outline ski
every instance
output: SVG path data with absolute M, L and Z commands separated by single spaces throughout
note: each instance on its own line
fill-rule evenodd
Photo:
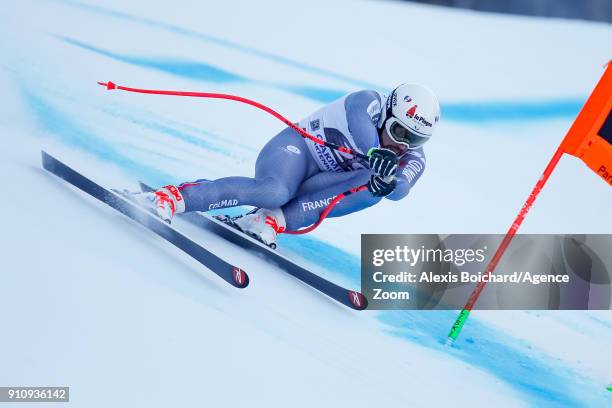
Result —
M 225 239 L 239 246 L 263 255 L 267 261 L 277 266 L 284 271 L 336 301 L 355 310 L 363 310 L 367 308 L 367 299 L 359 292 L 344 288 L 316 274 L 309 271 L 261 242 L 216 218 L 201 212 L 178 213 L 176 216 L 190 223 L 215 233 Z M 151 187 L 139 181 L 141 191 L 146 192 L 154 191 Z
M 99 185 L 66 165 L 44 151 L 41 151 L 43 168 L 58 177 L 123 214 L 151 231 L 183 251 L 204 266 L 235 287 L 240 288 L 246 288 L 249 283 L 249 277 L 241 268 L 234 266 L 210 252 L 192 240 L 146 210 L 118 194 Z

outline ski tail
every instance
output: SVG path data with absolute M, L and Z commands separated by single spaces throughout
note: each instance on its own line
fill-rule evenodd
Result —
M 108 205 L 159 236 L 175 246 L 209 269 L 230 284 L 238 288 L 246 288 L 250 281 L 246 272 L 240 268 L 227 262 L 198 244 L 146 210 L 133 202 L 99 185 L 71 168 L 45 152 L 41 151 L 43 168 L 77 188 Z

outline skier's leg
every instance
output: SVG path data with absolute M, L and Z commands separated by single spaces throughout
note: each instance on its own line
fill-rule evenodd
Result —
M 261 151 L 256 162 L 254 178 L 244 177 L 227 177 L 214 180 L 182 184 L 178 188 L 185 202 L 185 211 L 207 211 L 212 209 L 230 207 L 240 205 L 248 205 L 266 208 L 278 208 L 293 198 L 303 180 L 318 171 L 316 164 L 312 158 L 302 137 L 292 129 L 286 128 L 268 142 Z
M 311 225 L 319 219 L 321 213 L 336 195 L 348 190 L 367 183 L 373 173 L 368 169 L 341 173 L 323 172 L 316 174 L 305 181 L 297 192 L 296 197 L 282 207 L 288 230 L 294 230 Z M 336 217 L 362 210 L 379 202 L 382 198 L 372 196 L 367 190 L 348 196 L 339 202 L 330 213 L 328 217 Z

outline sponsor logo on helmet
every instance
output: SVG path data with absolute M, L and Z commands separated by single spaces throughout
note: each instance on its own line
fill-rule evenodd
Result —
M 415 116 L 417 105 L 415 105 L 413 106 L 407 110 L 406 115 L 408 117 L 413 118 Z
M 412 101 L 412 98 L 409 96 L 405 96 L 404 98 L 404 102 L 408 103 Z
M 420 116 L 417 114 L 415 114 L 413 118 L 421 124 L 427 127 L 432 127 L 432 126 L 431 122 L 427 121 L 424 117 Z
M 310 127 L 312 131 L 314 131 L 319 130 L 320 126 L 320 121 L 319 119 L 315 119 L 315 120 L 310 121 Z

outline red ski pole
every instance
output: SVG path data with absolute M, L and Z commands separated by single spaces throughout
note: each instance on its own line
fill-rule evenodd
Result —
M 299 230 L 293 231 L 283 231 L 283 233 L 292 234 L 296 235 L 303 234 L 310 232 L 319 226 L 337 204 L 348 195 L 367 189 L 367 185 L 363 185 L 344 192 L 335 197 L 328 205 L 325 209 L 321 214 L 318 221 L 314 224 L 308 227 Z
M 109 90 L 117 89 L 129 92 L 149 94 L 179 96 L 208 98 L 232 100 L 250 105 L 262 110 L 270 114 L 280 120 L 288 126 L 298 132 L 301 136 L 310 140 L 320 145 L 323 145 L 331 149 L 355 156 L 368 161 L 368 156 L 364 154 L 355 151 L 347 147 L 337 145 L 321 139 L 307 132 L 276 111 L 256 101 L 234 95 L 218 93 L 159 90 L 143 89 L 120 86 L 110 82 L 97 82 Z

